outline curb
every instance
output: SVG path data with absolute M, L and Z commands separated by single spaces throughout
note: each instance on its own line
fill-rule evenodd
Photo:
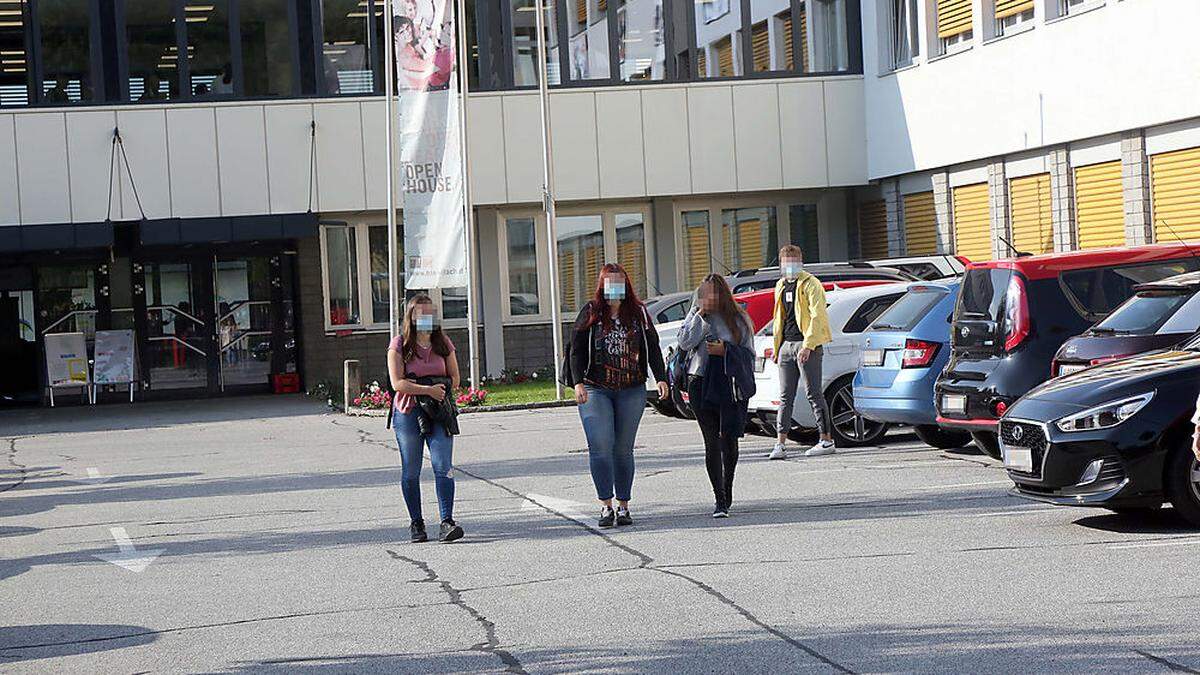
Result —
M 465 407 L 459 409 L 459 415 L 468 414 L 498 412 L 555 408 L 576 406 L 575 400 L 564 400 L 562 401 L 549 401 L 521 404 L 514 404 L 487 406 Z M 385 417 L 388 411 L 381 409 L 350 408 L 345 414 L 349 416 L 374 417 Z

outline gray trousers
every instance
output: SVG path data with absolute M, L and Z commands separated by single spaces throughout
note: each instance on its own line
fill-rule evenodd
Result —
M 793 412 L 799 380 L 803 377 L 808 402 L 812 409 L 818 430 L 823 435 L 829 435 L 831 431 L 829 407 L 822 390 L 822 365 L 823 349 L 818 347 L 812 351 L 807 361 L 801 365 L 797 357 L 802 348 L 802 342 L 788 341 L 781 345 L 778 357 L 781 391 L 777 422 L 778 433 L 786 433 L 794 427 Z

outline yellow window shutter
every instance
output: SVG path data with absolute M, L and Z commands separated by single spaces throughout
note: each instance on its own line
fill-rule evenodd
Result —
M 1013 244 L 1018 251 L 1036 254 L 1054 251 L 1053 224 L 1051 210 L 1050 175 L 1045 173 L 1013 179 L 1009 183 L 1009 210 Z
M 1079 248 L 1084 249 L 1101 247 L 1124 246 L 1125 234 L 1121 165 L 1120 160 L 1075 168 L 1075 188 L 1076 216 Z
M 793 37 L 792 19 L 790 12 L 785 12 L 778 15 L 781 19 L 782 33 L 782 39 L 784 44 L 785 64 L 785 69 L 790 71 L 794 69 L 795 62 L 792 43 Z
M 973 13 L 971 0 L 937 0 L 937 21 L 938 37 L 943 38 L 951 37 L 972 30 Z
M 587 19 L 587 0 L 576 0 L 576 21 L 580 24 L 585 24 Z
M 1151 156 L 1152 207 L 1156 242 L 1177 242 L 1177 237 L 1186 241 L 1200 240 L 1200 148 L 1191 148 Z
M 722 77 L 730 77 L 735 75 L 732 46 L 732 42 L 731 38 L 727 36 L 716 43 L 718 69 L 717 76 Z
M 874 200 L 860 203 L 858 213 L 860 250 L 861 257 L 868 260 L 888 257 L 888 243 L 886 219 L 886 206 L 884 200 Z
M 771 70 L 770 48 L 768 22 L 763 21 L 751 27 L 751 37 L 753 57 L 753 67 L 755 72 L 765 72 Z
M 602 16 L 606 13 L 607 7 L 607 0 L 598 0 L 597 5 L 597 13 Z
M 936 215 L 932 191 L 918 193 L 905 195 L 903 199 L 903 213 L 907 245 L 906 255 L 926 255 L 938 253 Z
M 564 252 L 560 251 L 559 270 L 560 275 L 561 301 L 562 307 L 568 311 L 574 310 L 577 306 L 575 262 L 575 255 L 569 251 Z
M 639 296 L 644 299 L 646 295 L 646 279 L 644 242 L 638 238 L 618 242 L 617 262 L 626 270 L 634 284 L 635 289 Z
M 687 274 L 688 284 L 690 288 L 698 287 L 710 270 L 710 252 L 708 228 L 707 224 L 685 226 L 685 245 L 687 256 Z
M 762 266 L 765 262 L 765 235 L 763 223 L 759 218 L 740 221 L 737 225 L 738 233 L 736 265 L 731 265 L 732 269 L 742 269 Z
M 706 49 L 701 48 L 697 50 L 698 59 L 697 57 L 697 77 L 708 77 L 706 57 L 707 55 Z
M 953 188 L 953 217 L 955 236 L 955 252 L 973 261 L 984 261 L 992 259 L 992 243 L 988 199 L 989 195 L 987 182 Z
M 995 18 L 1000 19 L 1034 10 L 1035 0 L 996 0 L 995 7 Z
M 809 72 L 808 46 L 807 19 L 806 5 L 802 5 L 799 12 L 800 28 L 800 63 L 802 72 Z

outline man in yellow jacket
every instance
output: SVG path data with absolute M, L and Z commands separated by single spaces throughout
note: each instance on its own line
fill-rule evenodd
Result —
M 793 409 L 799 381 L 803 378 L 808 402 L 812 409 L 821 439 L 804 453 L 806 457 L 813 457 L 835 453 L 829 408 L 822 391 L 822 345 L 832 340 L 823 285 L 816 277 L 803 271 L 802 253 L 798 246 L 788 245 L 781 248 L 779 257 L 782 275 L 775 289 L 774 316 L 774 360 L 778 365 L 781 392 L 777 421 L 778 439 L 768 458 L 773 459 L 786 459 L 785 442 L 793 424 Z

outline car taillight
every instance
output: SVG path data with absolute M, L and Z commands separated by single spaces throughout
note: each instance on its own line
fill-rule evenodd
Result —
M 1006 331 L 1004 347 L 1006 351 L 1011 351 L 1021 344 L 1030 333 L 1030 320 L 1027 294 L 1025 284 L 1022 278 L 1014 274 L 1010 279 L 1006 295 L 1006 306 L 1005 315 Z
M 902 368 L 928 367 L 936 356 L 937 352 L 940 347 L 940 343 L 926 341 L 909 338 L 905 342 L 905 347 L 902 356 Z
M 1116 355 L 1091 359 L 1089 365 L 1093 366 L 1125 358 L 1130 355 L 1121 354 L 1123 355 Z

